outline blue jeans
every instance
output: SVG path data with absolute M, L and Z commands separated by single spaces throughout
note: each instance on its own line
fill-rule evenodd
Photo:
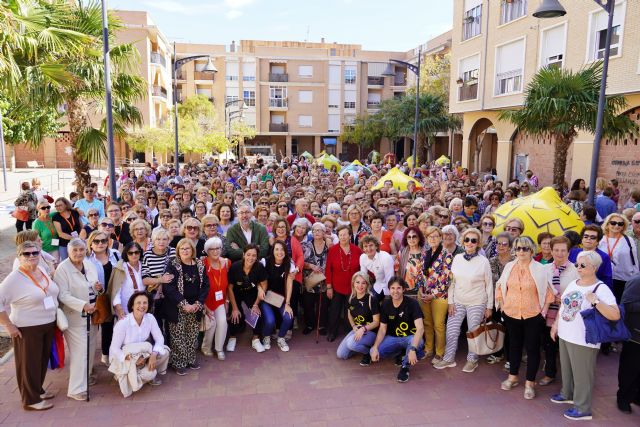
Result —
M 359 341 L 354 340 L 355 333 L 352 329 L 341 342 L 337 350 L 337 358 L 346 360 L 355 353 L 367 354 L 374 343 L 377 334 L 371 331 L 366 331 Z
M 378 350 L 380 359 L 388 357 L 392 357 L 402 352 L 406 353 L 402 361 L 402 366 L 405 367 L 409 366 L 408 359 L 408 347 L 410 347 L 414 337 L 415 336 L 411 335 L 404 337 L 398 337 L 387 335 L 379 345 Z M 424 350 L 424 339 L 421 339 L 417 346 L 416 357 L 421 360 L 425 355 Z
M 259 305 L 262 315 L 263 328 L 262 333 L 264 337 L 270 336 L 275 329 L 277 320 L 280 325 L 278 335 L 281 338 L 285 337 L 287 331 L 291 329 L 293 325 L 293 317 L 290 317 L 289 314 L 285 313 L 285 303 L 278 309 L 263 301 Z
M 59 252 L 60 262 L 61 262 L 68 258 L 68 251 L 66 246 L 59 246 L 59 249 L 58 247 Z

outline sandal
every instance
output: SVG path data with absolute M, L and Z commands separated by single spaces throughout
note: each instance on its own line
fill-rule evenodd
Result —
M 556 379 L 552 377 L 544 376 L 538 383 L 538 385 L 542 386 L 546 386 L 555 382 Z
M 519 383 L 516 379 L 516 381 L 512 381 L 508 379 L 505 379 L 501 384 L 501 389 L 507 391 L 508 391 L 515 387 L 519 385 Z

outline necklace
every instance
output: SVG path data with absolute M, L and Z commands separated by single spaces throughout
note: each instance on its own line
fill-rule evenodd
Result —
M 346 268 L 345 268 L 343 260 L 343 251 L 341 247 L 339 247 L 340 259 L 341 268 L 343 272 L 348 272 L 351 265 L 351 259 L 352 251 L 349 251 L 348 255 L 347 253 L 347 264 Z

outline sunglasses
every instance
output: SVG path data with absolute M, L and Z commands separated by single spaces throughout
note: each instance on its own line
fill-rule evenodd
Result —
M 508 247 L 510 246 L 509 242 L 497 242 L 497 246 Z
M 636 224 L 640 224 L 640 220 L 633 220 L 633 223 Z
M 92 241 L 94 242 L 92 243 L 99 244 L 106 244 L 108 241 L 108 239 L 96 239 Z
M 49 210 L 52 208 L 49 206 L 44 206 L 39 208 L 41 209 L 39 210 Z
M 98 213 L 92 213 L 87 215 L 89 216 L 87 217 L 97 217 L 99 216 Z
M 518 227 L 505 227 L 505 231 L 509 232 L 514 231 L 520 231 L 522 230 Z
M 106 223 L 102 223 L 100 224 L 102 227 L 109 228 L 115 228 L 114 224 Z
M 155 200 L 158 198 L 156 197 L 148 197 L 149 200 Z
M 583 263 L 577 263 L 579 262 L 574 263 L 574 265 L 576 268 L 583 268 L 583 269 L 587 267 L 587 264 Z
M 194 231 L 199 230 L 199 227 L 198 226 L 194 226 L 190 225 L 191 226 L 186 226 L 185 229 L 187 229 L 189 231 Z
M 494 224 L 490 222 L 484 222 L 483 221 L 482 226 L 494 226 Z
M 217 224 L 207 224 L 203 227 L 208 228 L 216 228 L 217 226 Z
M 527 252 L 531 251 L 531 248 L 527 247 L 523 247 L 519 246 L 521 247 L 516 247 L 515 250 L 517 252 Z
M 381 207 L 389 207 L 389 204 L 378 204 L 379 209 Z
M 36 257 L 40 255 L 40 251 L 34 251 L 30 252 L 22 252 L 21 255 L 28 258 L 31 257 Z
M 134 218 L 129 218 L 125 221 L 128 223 L 130 223 L 134 221 Z
M 86 194 L 90 194 L 94 192 L 91 190 L 85 190 L 84 193 Z
M 134 251 L 130 251 L 129 250 L 128 255 L 132 256 L 130 255 L 140 255 L 141 253 L 141 252 L 136 250 Z
M 598 236 L 596 235 L 585 235 L 587 234 L 583 235 L 583 239 L 590 240 L 597 240 Z
M 620 221 L 621 222 L 615 221 L 609 221 L 609 224 L 613 226 L 620 226 L 620 227 L 624 226 L 624 222 Z
M 465 238 L 464 241 L 464 243 L 471 243 L 476 244 L 478 243 L 478 239 L 476 238 Z
M 447 219 L 450 217 L 447 215 L 437 215 L 442 219 Z
M 407 239 L 418 239 L 418 236 L 416 235 L 409 235 L 408 234 Z

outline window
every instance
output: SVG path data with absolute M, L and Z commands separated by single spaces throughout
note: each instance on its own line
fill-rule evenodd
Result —
M 328 117 L 328 132 L 331 133 L 339 133 L 340 131 L 340 115 L 338 114 L 329 114 Z
M 329 84 L 339 85 L 341 81 L 341 69 L 340 65 L 334 64 L 330 64 L 329 67 Z
M 313 92 L 309 90 L 302 90 L 298 91 L 298 99 L 299 103 L 312 103 L 313 101 Z
M 239 70 L 239 64 L 236 62 L 228 62 L 227 64 L 226 62 L 226 67 L 225 80 L 230 81 L 236 81 L 238 80 Z
M 226 96 L 225 97 L 225 103 L 227 103 L 233 101 L 238 101 L 240 97 L 232 95 L 228 95 Z
M 300 127 L 312 127 L 312 116 L 303 115 L 299 115 L 301 116 L 298 116 L 298 123 Z
M 501 7 L 501 13 L 500 24 L 504 24 L 510 22 L 527 14 L 527 6 L 528 0 L 502 0 Z
M 255 62 L 243 62 L 242 67 L 243 82 L 244 81 L 255 81 L 256 77 L 255 78 L 256 70 L 256 66 Z
M 525 39 L 522 39 L 500 46 L 496 50 L 496 74 L 494 95 L 500 95 L 521 92 L 523 83 L 524 58 L 525 46 Z
M 347 109 L 355 109 L 356 107 L 356 91 L 354 90 L 345 90 L 344 95 L 345 99 L 344 100 L 344 108 Z
M 562 68 L 564 59 L 566 34 L 566 23 L 549 29 L 543 30 L 542 35 L 542 39 L 540 65 L 542 67 L 555 67 Z
M 588 61 L 593 61 L 603 59 L 606 45 L 606 40 L 608 20 L 608 15 L 606 11 L 600 9 L 590 15 L 590 33 L 589 40 Z M 615 7 L 612 28 L 610 51 L 611 56 L 621 55 L 622 51 L 622 40 L 624 32 L 624 25 L 626 9 L 626 1 L 617 1 Z
M 255 95 L 256 97 L 255 91 L 251 90 L 244 90 L 243 93 L 243 99 L 245 104 L 250 107 L 255 107 L 256 103 L 254 102 L 256 102 Z
M 346 66 L 345 68 L 344 79 L 344 83 L 347 84 L 355 84 L 356 82 L 356 71 L 355 66 Z
M 370 92 L 369 94 L 368 92 L 367 103 L 367 108 L 378 109 L 381 102 L 381 93 L 379 92 Z
M 340 106 L 340 90 L 331 89 L 329 90 L 328 101 L 328 108 L 339 108 Z
M 460 61 L 459 69 L 458 92 L 458 101 L 477 100 L 478 88 L 478 83 L 480 59 L 480 54 L 465 58 Z
M 464 5 L 465 6 L 463 18 L 463 34 L 462 39 L 465 40 L 477 36 L 481 33 L 482 9 L 482 0 L 465 0 Z
M 280 108 L 287 107 L 287 88 L 283 86 L 270 86 L 270 107 L 276 107 Z
M 299 77 L 307 78 L 311 78 L 313 75 L 313 66 L 309 65 L 298 66 L 298 73 Z

